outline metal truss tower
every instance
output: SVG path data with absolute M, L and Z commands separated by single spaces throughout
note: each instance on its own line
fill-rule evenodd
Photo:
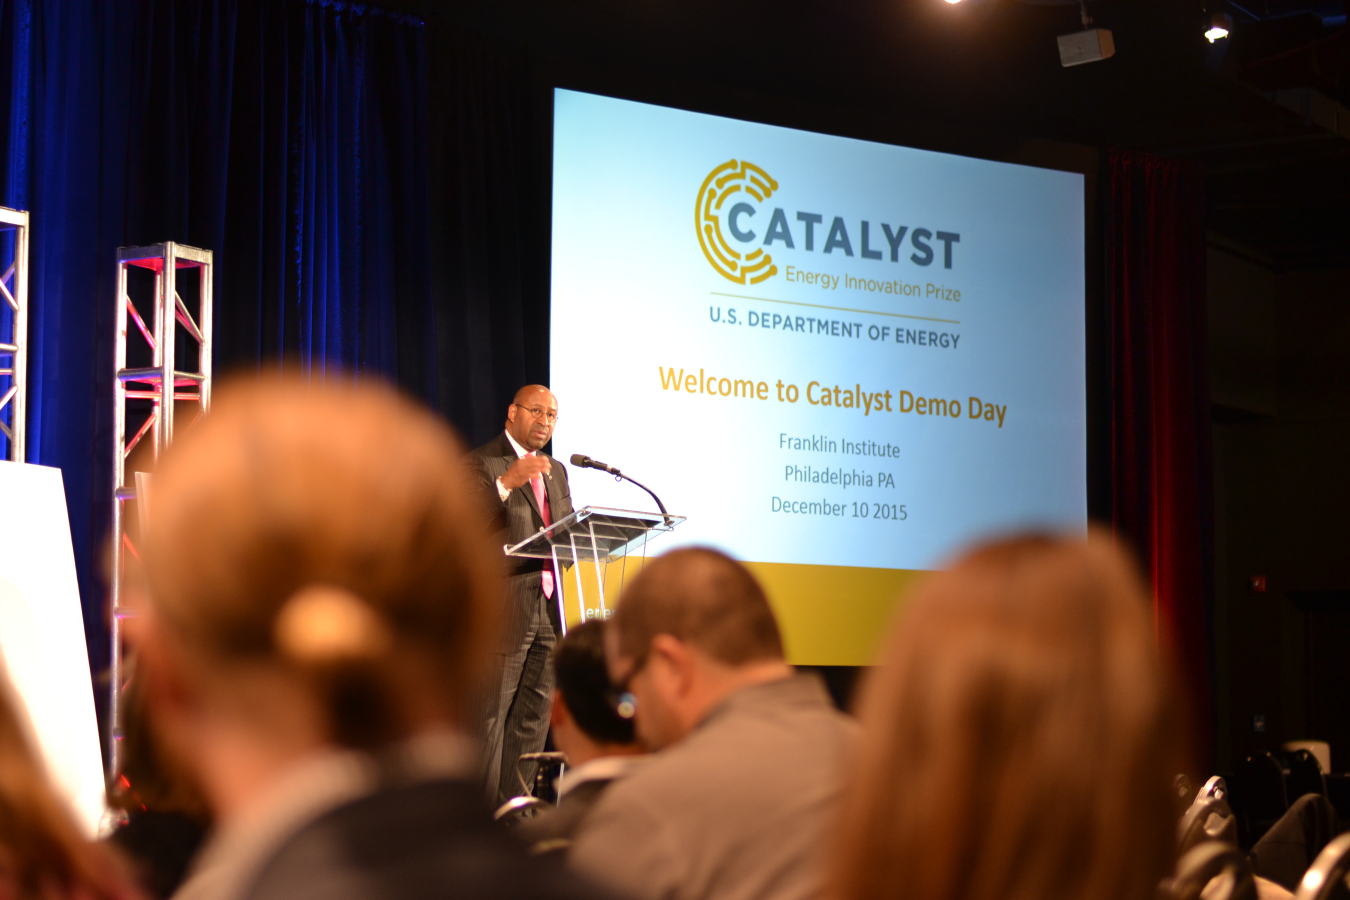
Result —
M 5 439 L 5 453 L 0 459 L 23 463 L 25 458 L 27 350 L 28 266 L 29 212 L 0 207 L 0 231 L 13 231 L 13 261 L 0 278 L 0 304 L 8 307 L 8 314 L 0 317 L 0 321 L 8 320 L 10 326 L 8 335 L 0 329 L 0 433 Z
M 145 474 L 137 471 L 128 483 L 128 460 L 146 435 L 151 436 L 152 460 L 156 460 L 173 439 L 179 404 L 191 404 L 187 426 L 210 407 L 212 375 L 212 252 L 168 242 L 140 248 L 120 248 L 117 253 L 117 326 L 115 350 L 113 483 L 114 487 L 110 599 L 111 643 L 110 767 L 114 777 L 120 772 L 119 745 L 122 733 L 122 694 L 125 684 L 122 619 L 135 613 L 124 607 L 128 554 L 137 558 L 136 545 L 128 531 L 129 503 L 136 502 L 139 522 L 143 523 L 150 501 Z M 178 273 L 190 269 L 196 269 L 195 304 L 185 282 L 188 304 L 180 296 Z M 149 326 L 141 311 L 152 304 Z M 131 295 L 146 294 L 139 308 Z M 129 348 L 129 321 L 136 325 Z M 129 427 L 137 428 L 128 440 Z M 133 358 L 142 365 L 128 365 Z

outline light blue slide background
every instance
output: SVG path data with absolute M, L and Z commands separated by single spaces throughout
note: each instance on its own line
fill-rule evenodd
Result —
M 669 509 L 690 519 L 652 550 L 702 542 L 752 561 L 930 570 L 975 538 L 1027 527 L 1086 529 L 1084 188 L 1082 175 L 884 145 L 560 90 L 555 95 L 550 383 L 561 403 L 553 454 L 562 460 L 579 451 L 618 466 L 658 491 Z M 774 206 L 786 211 L 796 248 L 770 247 L 779 274 L 756 286 L 734 284 L 708 264 L 695 231 L 695 197 L 711 169 L 731 159 L 750 161 L 776 178 L 780 189 L 739 222 L 762 241 Z M 961 400 L 961 419 L 843 409 L 777 402 L 776 381 L 805 387 L 811 381 Z M 659 366 L 769 382 L 769 402 L 662 390 Z M 934 239 L 934 264 L 915 266 L 908 237 L 898 263 L 891 263 L 880 222 L 960 233 L 950 270 L 943 268 L 942 244 Z M 750 311 L 862 322 L 863 337 L 854 339 L 725 324 L 730 308 L 742 324 Z M 905 506 L 904 522 L 772 513 L 774 498 Z M 572 470 L 574 503 L 650 510 L 647 495 L 600 472 Z M 781 450 L 782 433 L 895 443 L 902 449 L 898 460 Z M 847 487 L 786 482 L 786 465 L 890 473 L 895 487 Z M 843 275 L 959 288 L 960 302 L 844 289 Z M 958 333 L 956 350 L 872 340 L 864 334 L 871 325 Z M 842 276 L 837 291 L 784 281 L 787 265 Z M 844 217 L 855 256 L 821 252 L 832 217 Z M 1002 428 L 965 413 L 971 395 L 1007 408 Z M 806 251 L 798 210 L 822 214 L 813 252 Z M 859 221 L 867 219 L 882 261 L 860 258 Z M 867 314 L 785 306 L 744 297 L 852 308 Z M 892 318 L 875 312 L 954 320 L 959 324 Z

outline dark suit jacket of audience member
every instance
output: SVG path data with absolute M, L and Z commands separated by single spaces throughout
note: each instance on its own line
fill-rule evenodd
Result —
M 554 808 L 519 825 L 516 830 L 519 838 L 535 853 L 550 853 L 564 850 L 568 847 L 583 820 L 613 780 L 608 778 L 587 781 L 578 785 L 567 793 Z
M 495 545 L 514 545 L 540 530 L 544 524 L 534 493 L 529 484 L 512 491 L 505 503 L 501 501 L 495 483 L 519 457 L 504 432 L 469 454 L 477 488 L 487 509 L 492 510 Z M 536 559 L 514 559 L 509 561 L 508 605 L 502 626 L 507 647 L 518 646 L 541 594 L 541 573 L 549 561 Z M 557 459 L 548 456 L 552 464 L 551 477 L 543 479 L 552 520 L 556 522 L 573 512 L 566 467 Z M 547 605 L 555 630 L 560 630 L 556 595 Z
M 582 879 L 528 855 L 510 834 L 490 821 L 482 805 L 481 786 L 455 780 L 441 780 L 384 790 L 328 812 L 293 835 L 267 862 L 245 896 L 249 900 L 413 900 L 462 897 L 477 900 L 607 900 L 608 895 Z
M 196 819 L 181 813 L 152 810 L 131 812 L 127 821 L 113 832 L 108 840 L 130 859 L 141 886 L 156 900 L 167 900 L 183 882 L 193 857 L 202 844 L 207 828 Z

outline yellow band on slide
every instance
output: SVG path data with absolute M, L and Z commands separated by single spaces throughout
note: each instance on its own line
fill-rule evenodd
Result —
M 926 573 L 922 571 L 856 567 L 747 562 L 748 566 L 761 581 L 779 620 L 789 661 L 798 665 L 872 665 L 876 660 L 877 652 L 909 590 Z
M 765 587 L 783 633 L 788 660 L 796 665 L 869 665 L 875 663 L 877 652 L 909 590 L 926 572 L 915 570 L 749 562 L 745 563 Z M 644 562 L 639 557 L 623 562 L 609 564 L 605 571 L 605 606 L 612 610 L 624 580 L 634 577 Z M 581 613 L 576 604 L 576 576 L 570 568 L 563 572 L 569 626 L 581 620 Z M 599 596 L 593 564 L 581 562 L 582 589 L 587 599 Z M 598 603 L 588 604 L 586 618 L 603 617 Z

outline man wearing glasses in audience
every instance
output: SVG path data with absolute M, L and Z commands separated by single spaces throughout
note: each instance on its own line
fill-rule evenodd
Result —
M 500 803 L 523 792 L 520 778 L 532 785 L 537 763 L 522 764 L 518 775 L 517 763 L 521 754 L 541 751 L 545 744 L 553 682 L 549 659 L 560 630 L 559 612 L 561 585 L 554 583 L 554 574 L 547 560 L 510 559 L 505 608 L 502 612 L 499 682 L 485 709 L 488 795 Z M 549 389 L 538 384 L 520 388 L 507 410 L 504 432 L 469 455 L 476 479 L 500 535 L 496 545 L 514 545 L 573 511 L 565 466 L 541 451 L 551 438 L 558 418 L 558 401 Z
M 606 655 L 616 712 L 634 716 L 636 735 L 654 754 L 607 787 L 577 827 L 568 855 L 568 864 L 618 893 L 636 900 L 816 900 L 824 894 L 824 853 L 855 737 L 855 725 L 835 708 L 817 676 L 797 673 L 785 658 L 780 630 L 762 587 L 743 565 L 710 548 L 683 548 L 649 562 L 625 588 L 605 631 Z

